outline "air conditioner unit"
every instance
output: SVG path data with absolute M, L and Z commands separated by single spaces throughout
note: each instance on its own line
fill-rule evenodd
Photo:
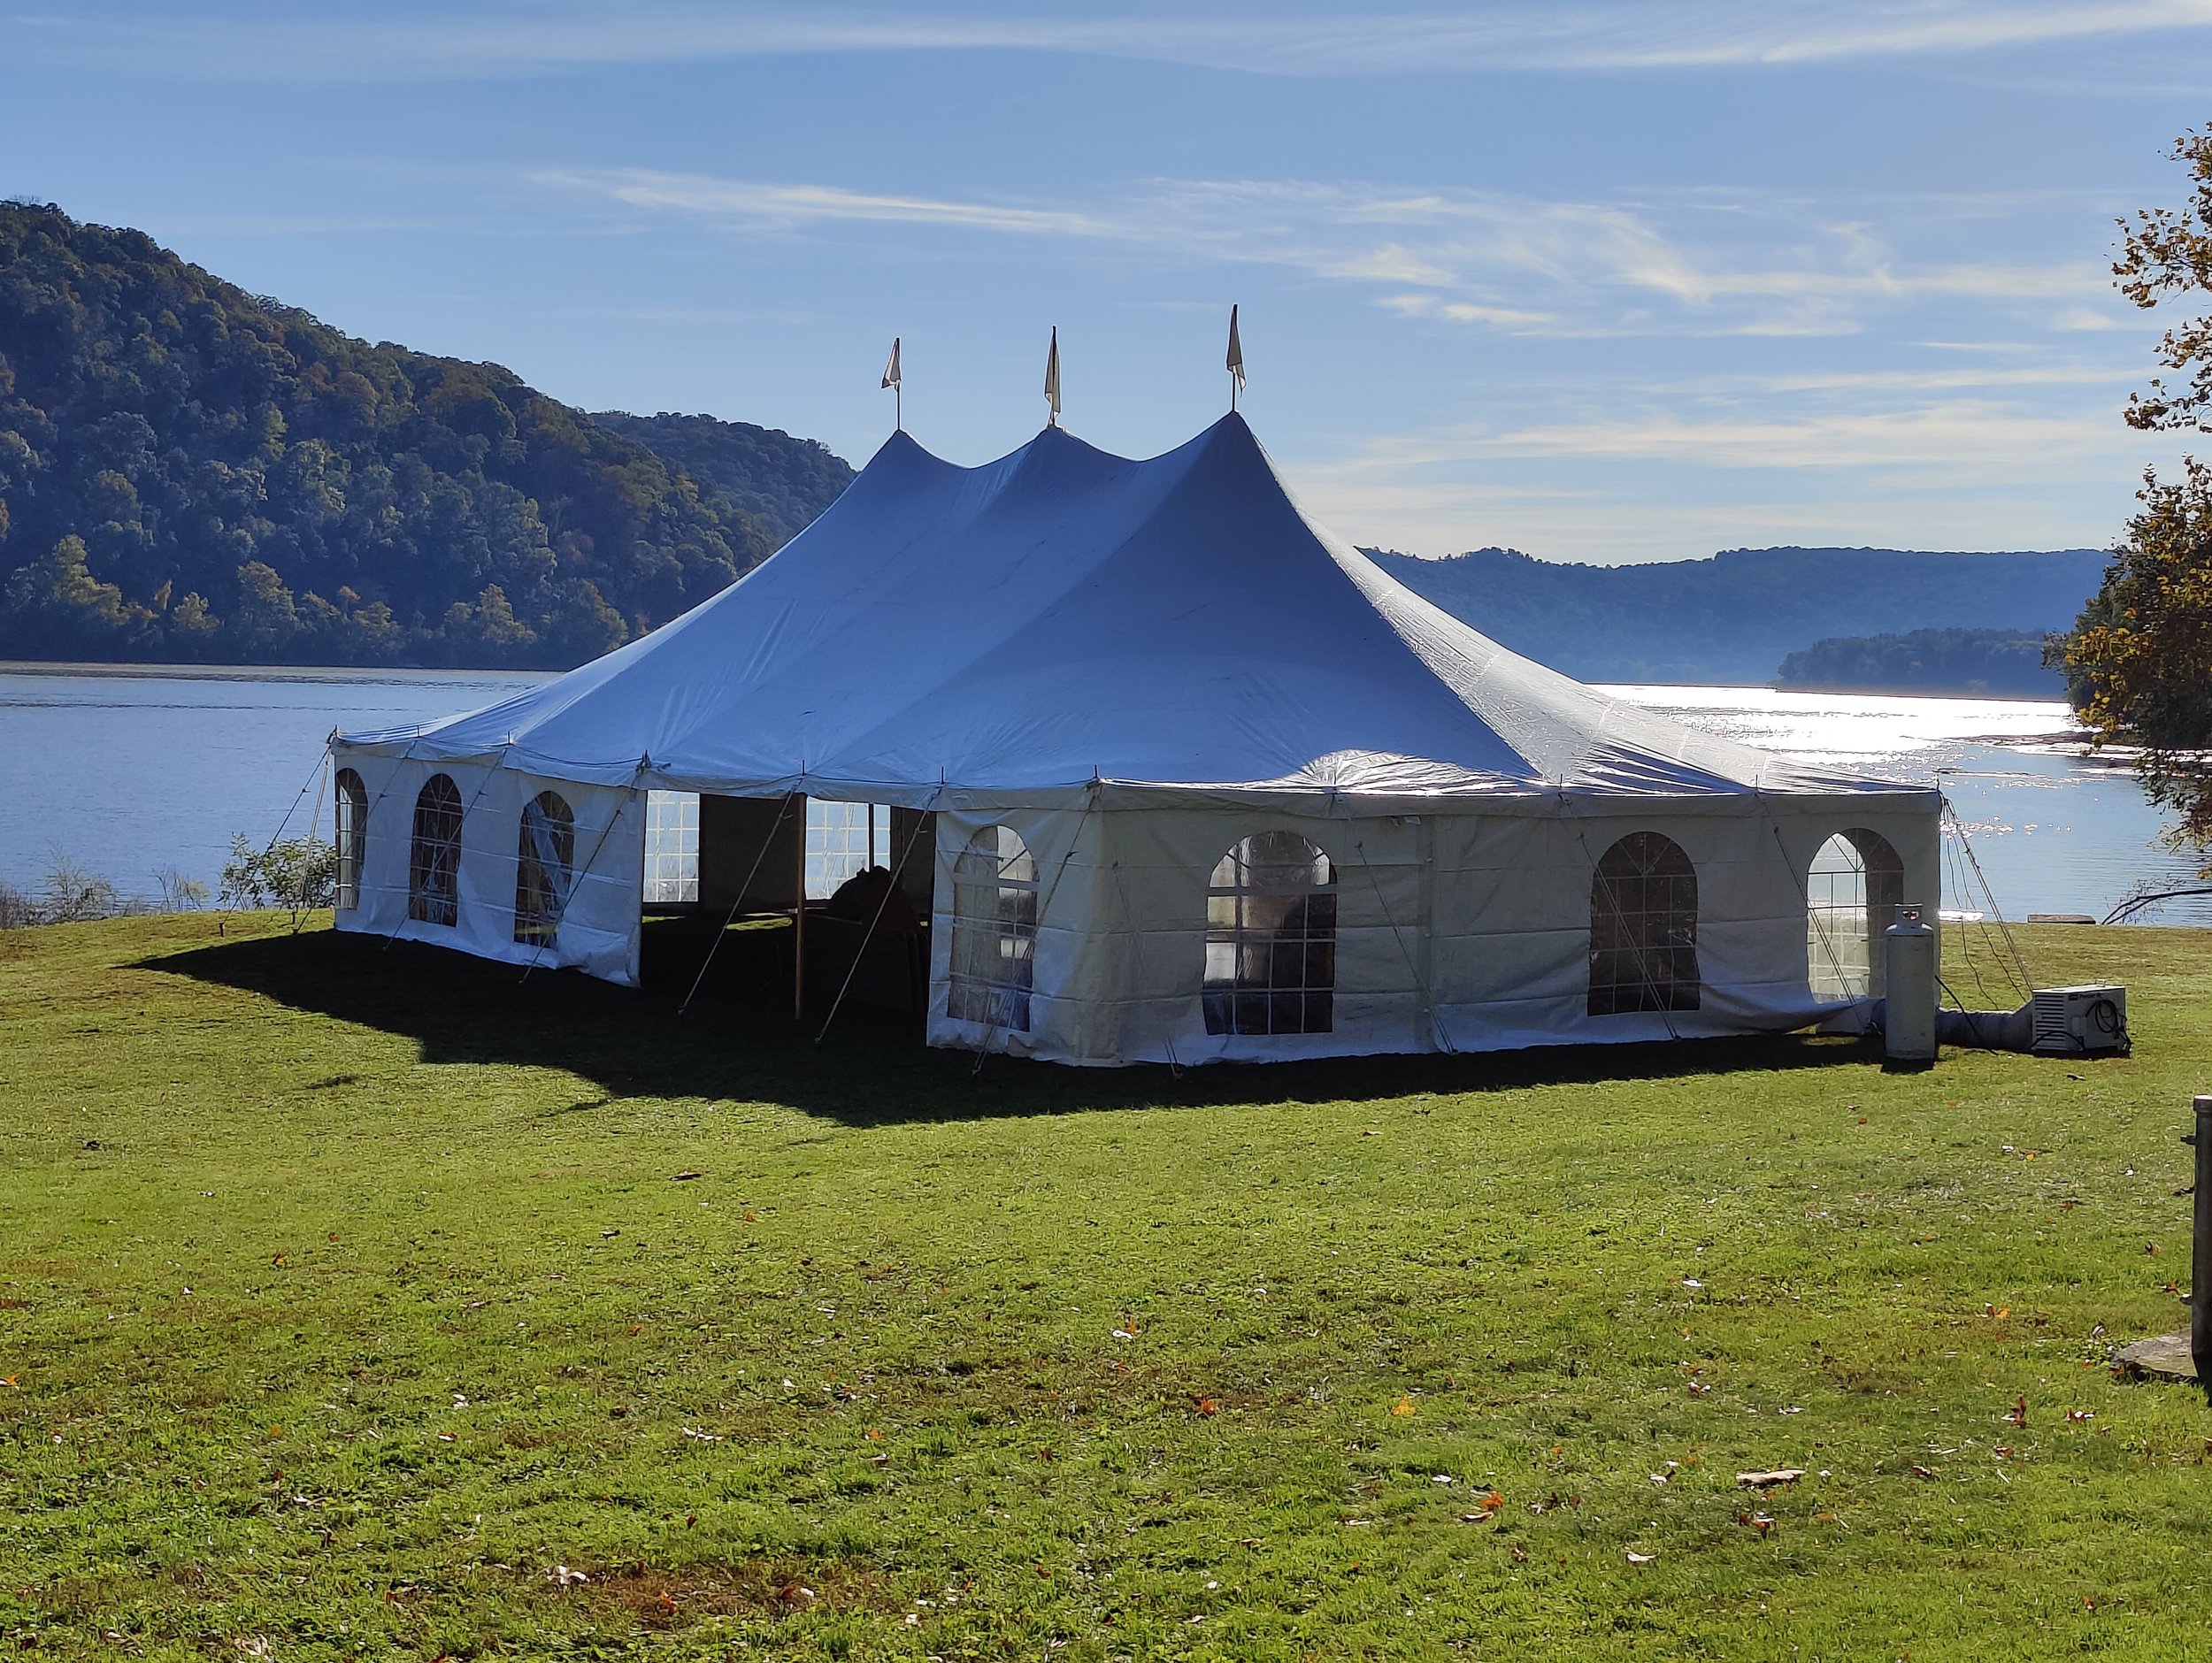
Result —
M 2124 988 L 2113 985 L 2085 985 L 2034 991 L 2032 1000 L 2032 1050 L 2035 1054 L 2072 1056 L 2130 1054 L 2131 1044 L 2126 1023 Z

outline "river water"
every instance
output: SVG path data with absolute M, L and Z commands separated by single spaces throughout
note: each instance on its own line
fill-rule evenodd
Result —
M 0 882 L 35 893 L 58 855 L 108 877 L 127 896 L 154 897 L 164 868 L 213 884 L 235 832 L 265 844 L 282 823 L 329 836 L 329 808 L 320 801 L 322 743 L 332 731 L 419 722 L 492 702 L 546 678 L 530 672 L 142 668 L 0 665 Z M 2156 847 L 2159 820 L 2129 773 L 2082 760 L 2067 747 L 1994 743 L 2064 730 L 2069 715 L 2060 703 L 1794 694 L 1738 687 L 1625 686 L 1609 690 L 1702 728 L 1824 763 L 1888 778 L 1941 784 L 1968 835 L 1949 840 L 1945 906 L 1962 911 L 1987 909 L 1963 855 L 1970 847 L 2005 916 L 2017 919 L 2030 910 L 2103 915 L 2140 882 L 2188 883 L 2195 867 Z M 2146 921 L 2212 923 L 2212 904 L 2170 902 Z

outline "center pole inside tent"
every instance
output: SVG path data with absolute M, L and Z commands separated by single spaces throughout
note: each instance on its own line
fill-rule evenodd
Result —
M 794 915 L 793 958 L 793 1019 L 795 1025 L 803 1020 L 805 923 L 807 862 L 807 799 L 802 794 L 795 794 L 794 800 L 798 809 L 799 835 L 795 839 L 796 864 Z

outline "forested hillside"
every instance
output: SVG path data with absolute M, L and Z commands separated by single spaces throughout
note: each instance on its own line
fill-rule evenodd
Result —
M 686 471 L 703 491 L 718 492 L 733 505 L 762 523 L 780 544 L 807 526 L 839 495 L 854 477 L 853 468 L 821 443 L 741 422 L 726 422 L 702 415 L 659 414 L 649 417 L 612 411 L 593 413 L 594 422 L 645 445 L 670 466 Z
M 2099 583 L 2108 556 L 2096 550 L 1998 554 L 1928 553 L 1886 549 L 1784 548 L 1724 552 L 1709 559 L 1609 567 L 1550 563 L 1496 548 L 1434 561 L 1382 552 L 1373 556 L 1391 575 L 1512 649 L 1586 680 L 1766 685 L 1787 655 L 1824 640 L 1938 629 L 2042 632 L 2066 630 Z
M 752 567 L 834 496 L 850 471 L 818 444 L 695 418 L 602 423 L 526 386 L 507 370 L 366 343 L 186 264 L 139 233 L 80 224 L 53 207 L 0 203 L 0 657 L 359 663 L 574 664 L 678 615 Z M 700 473 L 640 442 L 657 424 L 677 424 Z
M 1899 634 L 1823 640 L 1783 659 L 1775 685 L 1782 689 L 1909 694 L 1958 693 L 2057 700 L 2064 695 L 2064 678 L 2043 663 L 2044 636 L 2039 632 L 1982 630 L 1919 630 Z

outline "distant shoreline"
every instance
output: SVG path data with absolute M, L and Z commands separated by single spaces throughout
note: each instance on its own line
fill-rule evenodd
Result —
M 541 682 L 567 672 L 559 670 L 454 666 L 169 663 L 105 661 L 0 660 L 0 675 L 128 678 L 373 683 L 427 678 Z M 1837 689 L 1777 688 L 1766 682 L 1616 680 L 1597 678 L 1586 683 L 1596 690 L 1617 695 L 1626 689 L 1668 689 L 1785 694 L 1797 696 L 1892 697 L 1924 701 L 1953 700 L 1966 702 L 2062 705 L 2063 700 L 1957 691 L 1870 692 Z M 2052 742 L 2078 737 L 2073 732 L 1991 740 L 2006 744 Z
M 22 661 L 0 659 L 0 675 L 98 677 L 136 679 L 185 679 L 371 683 L 428 677 L 475 679 L 490 678 L 524 682 L 538 682 L 565 672 L 556 671 L 446 666 L 344 666 L 119 663 L 103 661 Z

